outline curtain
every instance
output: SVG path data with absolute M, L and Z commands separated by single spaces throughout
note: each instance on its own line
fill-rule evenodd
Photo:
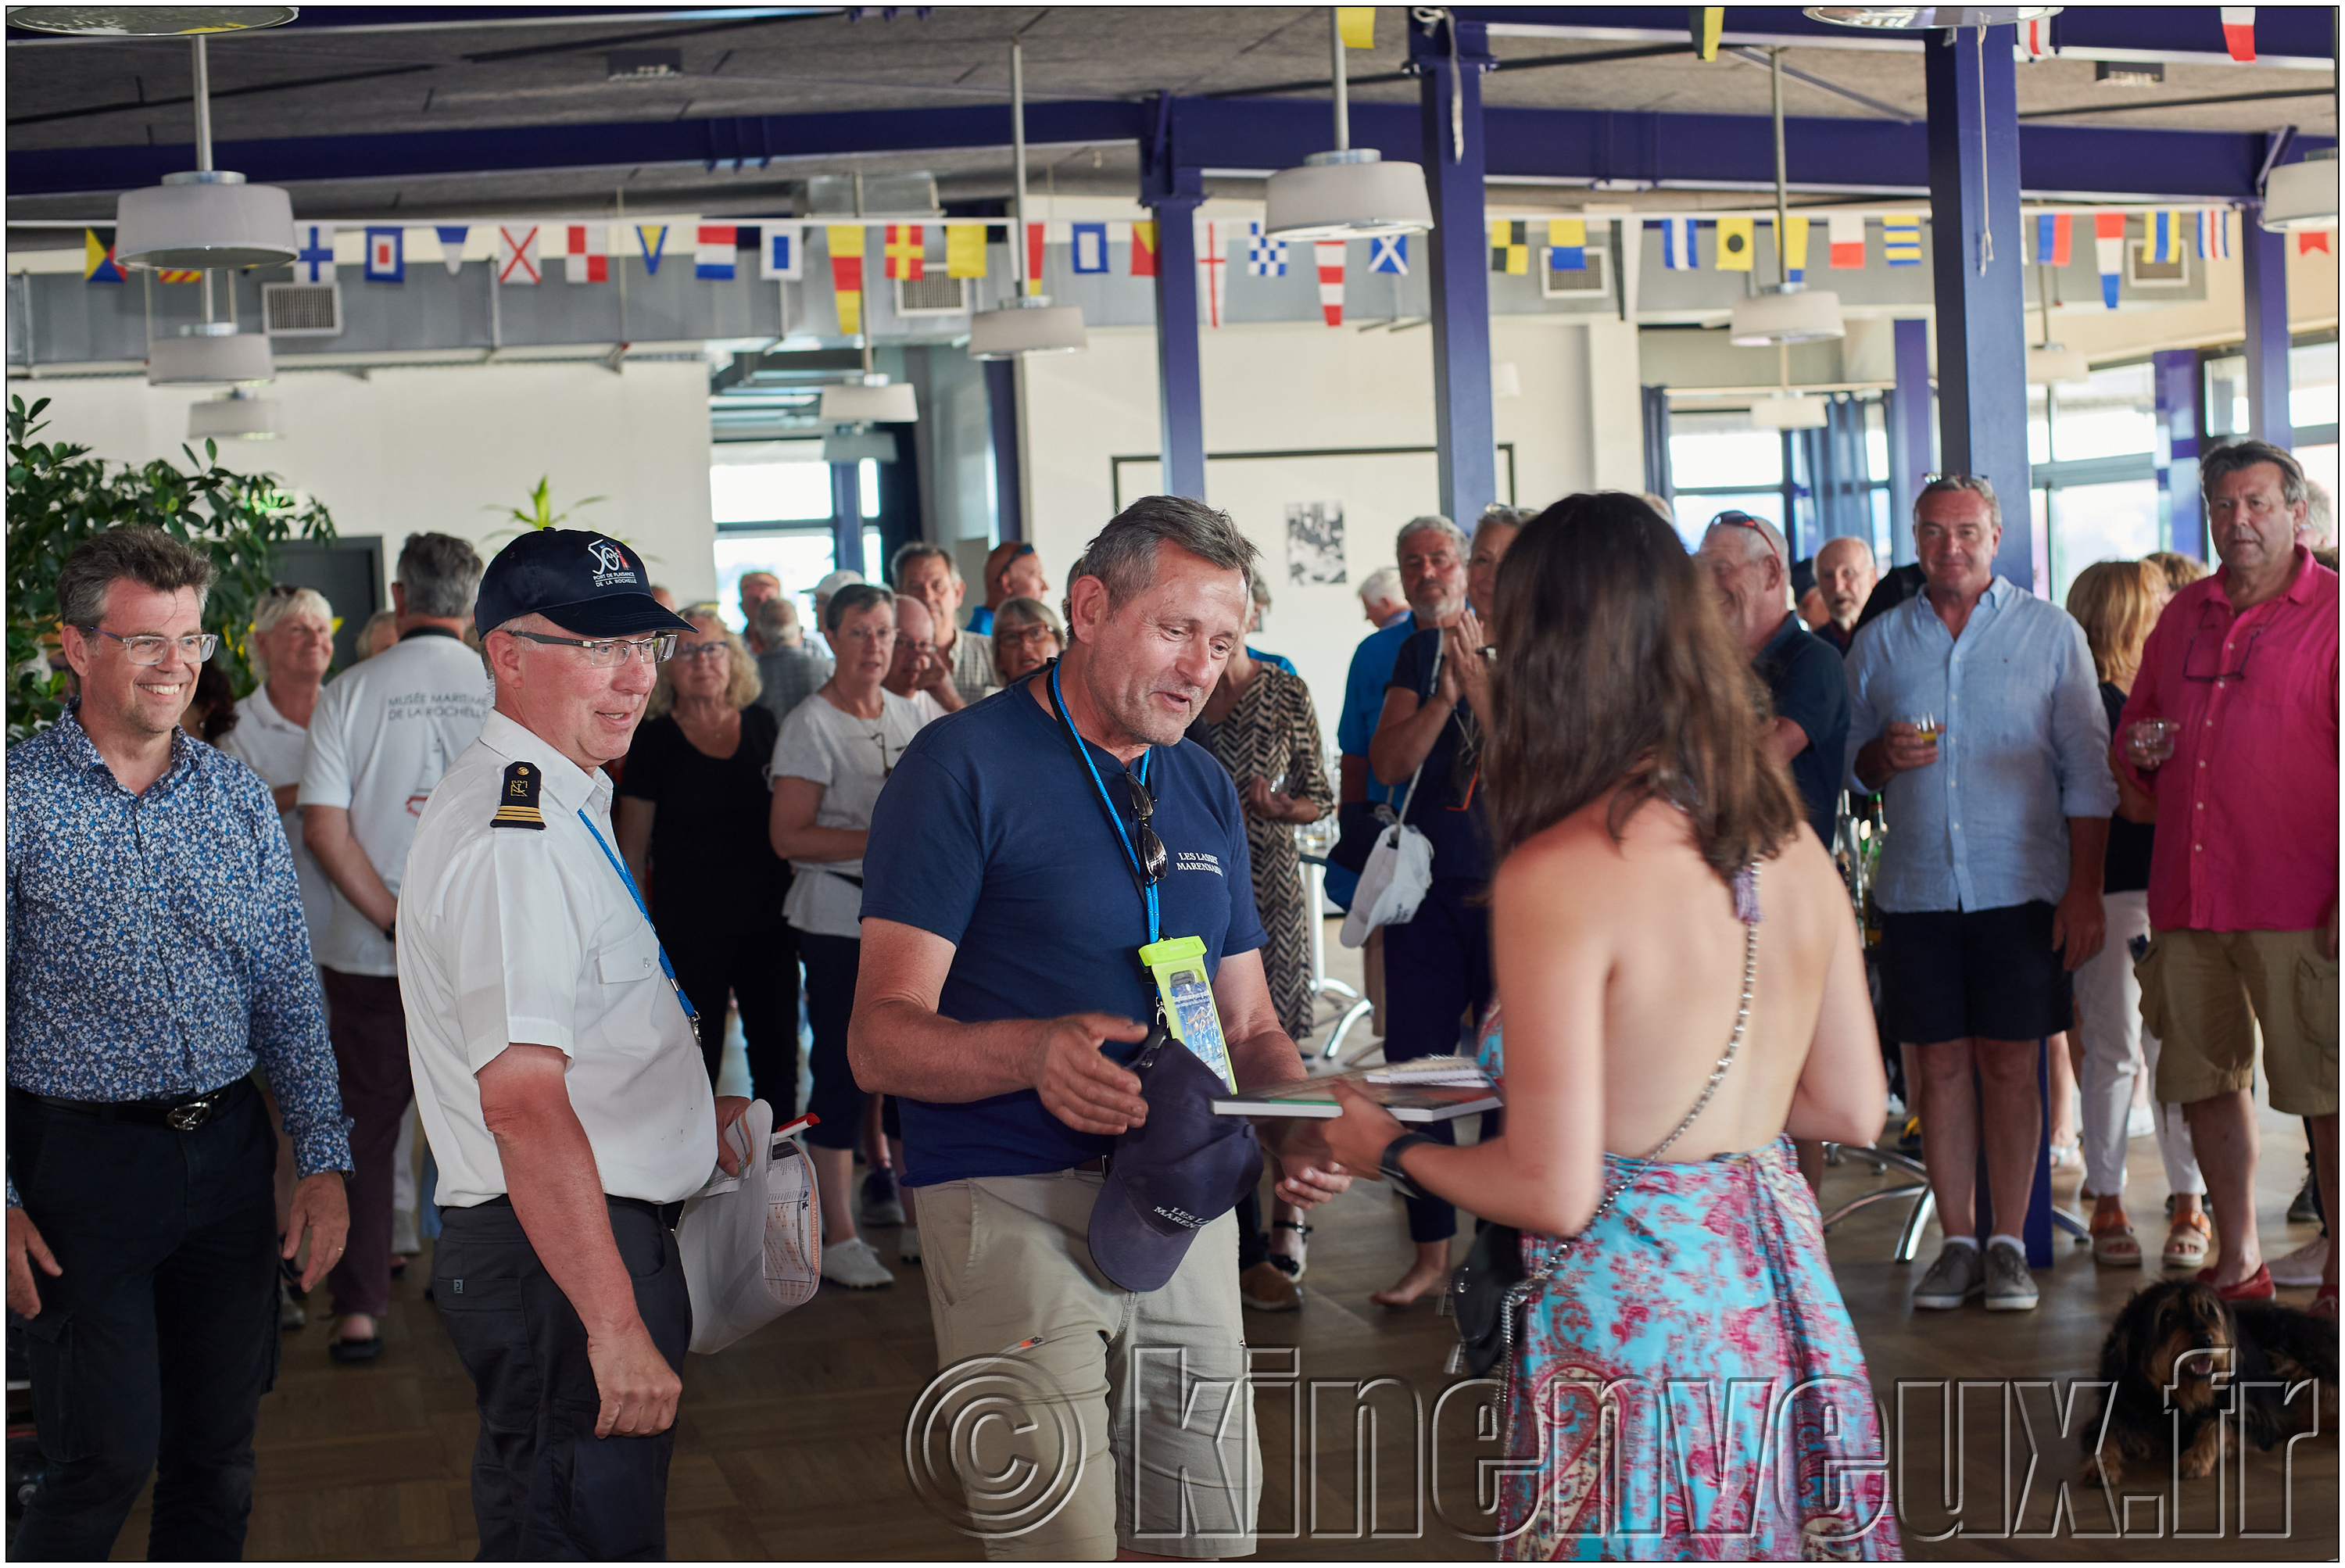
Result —
M 1847 535 L 1872 540 L 1871 481 L 1865 441 L 1865 410 L 1853 395 L 1844 392 L 1831 395 L 1824 426 L 1798 432 L 1814 522 L 1814 535 L 1809 543 L 1819 548 L 1824 540 Z
M 1660 385 L 1641 386 L 1643 458 L 1647 491 L 1674 504 L 1674 490 L 1669 453 L 1670 418 L 1667 387 Z

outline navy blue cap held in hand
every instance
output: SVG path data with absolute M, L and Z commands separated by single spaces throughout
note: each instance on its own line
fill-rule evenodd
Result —
M 1178 1269 L 1197 1231 L 1233 1208 L 1260 1180 L 1264 1157 L 1252 1124 L 1244 1117 L 1215 1115 L 1210 1102 L 1228 1090 L 1218 1074 L 1169 1034 L 1156 1040 L 1127 1065 L 1140 1078 L 1149 1114 L 1145 1122 L 1120 1135 L 1089 1222 L 1088 1241 L 1094 1263 L 1109 1280 L 1126 1290 L 1152 1291 L 1164 1286 Z
M 482 636 L 517 616 L 539 613 L 568 633 L 593 638 L 692 629 L 691 624 L 659 605 L 651 596 L 647 571 L 636 551 L 599 534 L 577 530 L 530 529 L 506 545 L 487 566 L 476 599 L 475 626 Z

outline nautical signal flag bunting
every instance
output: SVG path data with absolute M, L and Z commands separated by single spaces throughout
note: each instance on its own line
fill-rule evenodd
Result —
M 1753 270 L 1754 238 L 1754 219 L 1750 217 L 1721 217 L 1716 220 L 1716 235 L 1715 270 L 1750 271 Z
M 1528 272 L 1529 254 L 1528 222 L 1525 220 L 1494 220 L 1489 224 L 1490 242 L 1490 271 L 1521 276 Z

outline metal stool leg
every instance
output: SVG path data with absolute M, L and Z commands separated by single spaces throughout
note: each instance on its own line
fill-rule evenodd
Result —
M 1335 1058 L 1347 1033 L 1354 1025 L 1368 1016 L 1372 1010 L 1371 1003 L 1364 998 L 1355 1003 L 1345 1013 L 1331 1031 L 1325 1044 L 1323 1048 L 1321 1059 L 1325 1061 Z

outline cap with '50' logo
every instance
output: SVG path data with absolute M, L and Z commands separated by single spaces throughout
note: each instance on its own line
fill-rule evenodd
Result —
M 585 530 L 528 530 L 502 548 L 486 568 L 476 600 L 474 624 L 482 636 L 521 616 L 538 613 L 574 636 L 603 636 L 692 629 L 690 624 L 661 606 L 651 596 L 649 576 L 639 555 L 622 543 Z

